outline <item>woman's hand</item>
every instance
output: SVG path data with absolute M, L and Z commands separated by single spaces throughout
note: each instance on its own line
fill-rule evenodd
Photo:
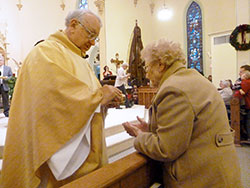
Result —
M 137 120 L 140 122 L 136 123 L 132 123 L 126 122 L 122 124 L 127 133 L 131 136 L 137 137 L 141 132 L 148 132 L 149 128 L 148 130 L 148 124 L 143 120 L 137 116 Z

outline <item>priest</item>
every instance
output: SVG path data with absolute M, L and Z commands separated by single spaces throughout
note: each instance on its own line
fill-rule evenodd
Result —
M 34 47 L 25 59 L 19 76 L 16 85 L 11 108 L 7 134 L 6 143 L 4 150 L 2 176 L 1 183 L 2 187 L 7 188 L 15 187 L 16 188 L 59 187 L 103 166 L 107 162 L 104 137 L 103 132 L 103 125 L 105 114 L 105 106 L 113 100 L 121 98 L 121 92 L 116 88 L 112 86 L 107 86 L 101 87 L 93 71 L 84 58 L 86 52 L 93 45 L 100 32 L 101 22 L 98 16 L 88 10 L 75 10 L 66 17 L 66 29 L 52 34 L 48 39 Z

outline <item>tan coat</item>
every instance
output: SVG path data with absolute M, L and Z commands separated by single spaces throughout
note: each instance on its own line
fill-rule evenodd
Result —
M 230 130 L 224 103 L 221 97 L 214 86 L 209 81 L 203 77 L 195 70 L 188 70 L 180 63 L 176 63 L 170 67 L 164 75 L 158 91 L 150 109 L 150 132 L 139 134 L 135 140 L 134 146 L 137 150 L 153 159 L 163 162 L 165 187 L 196 188 L 237 188 L 242 187 L 240 177 L 240 170 L 238 160 L 233 142 L 233 134 Z

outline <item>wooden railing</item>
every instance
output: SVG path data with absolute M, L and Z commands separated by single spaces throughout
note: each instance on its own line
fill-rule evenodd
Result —
M 231 117 L 231 128 L 235 130 L 235 138 L 234 143 L 238 145 L 240 144 L 240 102 L 238 98 L 234 97 L 231 101 L 230 103 Z
M 158 163 L 136 152 L 135 152 L 117 161 L 107 165 L 66 185 L 65 185 L 60 188 L 120 188 L 149 188 L 153 183 L 161 181 L 161 172 L 160 167 Z

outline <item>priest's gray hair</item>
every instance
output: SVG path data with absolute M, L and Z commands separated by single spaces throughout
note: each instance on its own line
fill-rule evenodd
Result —
M 91 11 L 87 9 L 76 9 L 76 10 L 69 12 L 69 13 L 65 19 L 65 23 L 66 27 L 68 27 L 70 23 L 71 20 L 75 18 L 76 19 L 80 21 L 83 21 L 83 23 L 81 22 L 83 25 L 85 22 L 86 17 L 83 15 L 89 14 L 93 15 L 99 20 L 100 24 L 101 27 L 102 25 L 102 23 L 100 17 Z
M 168 65 L 166 66 L 168 67 L 175 63 L 176 62 L 180 62 L 184 64 L 186 63 L 185 57 L 183 52 L 181 48 L 179 43 L 175 43 L 171 41 L 169 41 L 165 39 L 160 39 L 159 41 L 153 42 L 150 44 L 146 46 L 146 48 L 142 50 L 141 54 L 142 59 L 149 63 L 155 64 L 156 63 L 160 63 Z

